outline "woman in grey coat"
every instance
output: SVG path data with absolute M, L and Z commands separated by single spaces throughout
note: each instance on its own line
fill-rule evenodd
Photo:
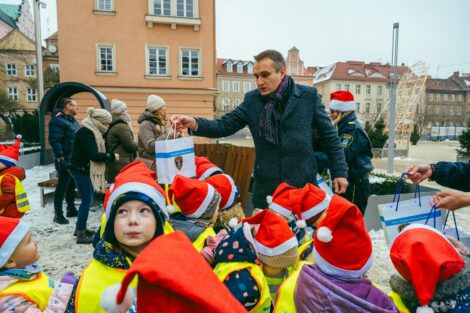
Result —
M 165 102 L 161 97 L 154 95 L 150 95 L 147 100 L 147 107 L 144 112 L 140 115 L 138 120 L 139 126 L 138 140 L 137 147 L 138 159 L 144 162 L 150 169 L 155 170 L 155 142 L 157 138 L 166 133 L 166 126 L 167 122 Z
M 119 161 L 106 164 L 106 179 L 108 183 L 113 183 L 116 176 L 120 171 L 124 167 L 130 163 L 133 162 L 136 156 L 137 145 L 135 141 L 130 122 L 130 117 L 127 110 L 127 105 L 122 101 L 114 99 L 111 102 L 112 121 L 106 134 L 106 150 L 109 152 L 121 155 Z

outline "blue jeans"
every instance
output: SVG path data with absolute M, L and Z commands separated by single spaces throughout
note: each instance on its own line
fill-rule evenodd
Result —
M 89 174 L 86 174 L 72 170 L 69 170 L 75 182 L 75 184 L 80 194 L 81 202 L 79 207 L 77 221 L 76 226 L 76 230 L 85 230 L 86 228 L 87 221 L 90 208 L 94 200 L 94 191 L 92 183 Z

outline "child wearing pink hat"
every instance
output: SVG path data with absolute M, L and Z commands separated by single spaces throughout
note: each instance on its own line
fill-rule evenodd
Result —
M 39 258 L 38 249 L 38 242 L 32 236 L 29 230 L 30 226 L 26 223 L 19 219 L 15 218 L 0 217 L 0 312 L 33 313 L 45 312 L 52 313 L 60 313 L 64 311 L 71 295 L 75 280 L 73 273 L 68 272 L 64 275 L 59 283 L 53 289 L 53 285 L 47 276 L 41 271 L 41 267 L 36 263 Z
M 21 137 L 19 134 L 14 144 L 10 146 L 6 145 L 0 145 L 0 214 L 1 216 L 21 218 L 30 208 L 27 196 L 21 181 L 25 179 L 25 173 L 23 168 L 17 166 Z

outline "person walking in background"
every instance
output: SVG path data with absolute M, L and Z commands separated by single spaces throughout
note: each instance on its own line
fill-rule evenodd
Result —
M 172 121 L 176 126 L 176 131 L 181 131 L 188 128 L 191 134 L 212 138 L 217 138 L 232 135 L 247 125 L 253 137 L 256 155 L 254 170 L 253 195 L 253 204 L 255 208 L 263 209 L 267 207 L 266 196 L 271 195 L 280 183 L 285 182 L 299 189 L 309 182 L 316 184 L 317 168 L 314 155 L 314 147 L 317 143 L 314 137 L 314 130 L 318 130 L 321 139 L 325 144 L 325 149 L 329 158 L 336 192 L 340 194 L 345 192 L 348 184 L 347 179 L 347 166 L 337 132 L 329 119 L 316 89 L 311 87 L 296 84 L 293 79 L 286 74 L 286 64 L 282 54 L 274 50 L 266 50 L 254 57 L 256 61 L 254 68 L 254 73 L 258 89 L 246 93 L 243 102 L 232 111 L 218 119 L 210 120 L 181 115 L 172 116 Z
M 94 192 L 105 193 L 107 186 L 105 178 L 105 163 L 119 160 L 119 155 L 108 152 L 106 152 L 105 143 L 103 136 L 112 120 L 112 116 L 108 111 L 101 109 L 88 108 L 87 112 L 88 116 L 82 121 L 82 126 L 78 131 L 74 140 L 69 165 L 71 174 L 74 179 L 80 194 L 81 202 L 79 209 L 75 232 L 78 244 L 91 244 L 94 232 L 86 229 L 89 210 L 94 200 Z
M 58 174 L 58 181 L 54 195 L 54 222 L 60 224 L 67 224 L 70 222 L 64 216 L 62 207 L 64 198 L 65 197 L 67 205 L 66 213 L 66 217 L 77 217 L 77 211 L 74 203 L 75 195 L 75 184 L 71 176 L 68 168 L 68 164 L 74 137 L 80 126 L 75 117 L 78 113 L 79 107 L 76 101 L 72 98 L 63 98 L 52 113 L 52 118 L 49 124 L 49 142 L 54 154 L 54 164 Z
M 127 109 L 127 105 L 122 101 L 114 99 L 111 102 L 112 121 L 106 133 L 106 151 L 120 155 L 119 161 L 112 162 L 106 164 L 106 179 L 108 183 L 113 183 L 116 176 L 120 171 L 124 167 L 135 159 L 135 155 L 137 150 L 137 147 L 132 130 L 130 116 Z
M 369 173 L 374 169 L 371 160 L 373 156 L 370 140 L 367 134 L 359 122 L 355 113 L 356 105 L 354 97 L 350 92 L 340 90 L 330 94 L 331 99 L 329 107 L 330 115 L 334 125 L 337 127 L 342 147 L 344 148 L 345 157 L 348 165 L 348 178 L 349 184 L 345 194 L 342 196 L 359 207 L 360 211 L 364 215 L 370 193 Z M 320 164 L 328 166 L 328 156 L 321 152 L 317 152 L 316 157 Z
M 139 160 L 143 161 L 151 170 L 156 170 L 155 163 L 155 142 L 159 136 L 166 133 L 166 126 L 167 122 L 165 102 L 162 98 L 156 95 L 150 95 L 147 99 L 147 107 L 144 112 L 138 118 L 139 127 L 137 149 Z

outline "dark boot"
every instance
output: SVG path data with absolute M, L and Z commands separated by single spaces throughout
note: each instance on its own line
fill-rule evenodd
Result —
M 87 234 L 87 230 L 77 230 L 77 239 L 76 243 L 79 244 L 91 244 L 93 241 L 93 235 Z
M 93 237 L 95 233 L 95 231 L 89 230 L 88 229 L 84 230 L 84 231 L 87 236 L 89 236 Z M 77 237 L 78 232 L 76 229 L 73 234 L 74 237 Z
M 68 220 L 64 217 L 63 213 L 60 213 L 56 212 L 53 219 L 53 222 L 57 223 L 62 225 L 69 224 L 69 220 Z
M 78 216 L 78 212 L 76 208 L 74 207 L 76 206 L 69 206 L 68 208 L 67 206 L 66 213 L 66 217 L 70 218 L 71 217 L 76 217 Z

